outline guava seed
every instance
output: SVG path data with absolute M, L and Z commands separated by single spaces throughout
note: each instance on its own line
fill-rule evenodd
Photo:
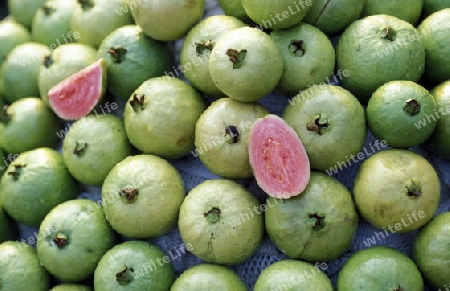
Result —
M 414 99 L 408 99 L 403 109 L 404 109 L 405 112 L 412 116 L 417 115 L 421 110 L 421 104 L 418 100 Z
M 221 212 L 219 208 L 215 207 L 212 208 L 212 209 L 205 213 L 204 212 L 204 216 L 209 222 L 214 223 L 218 222 L 220 219 Z

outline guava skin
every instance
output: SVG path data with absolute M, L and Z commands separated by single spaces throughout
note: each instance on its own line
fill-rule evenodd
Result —
M 50 281 L 49 273 L 41 266 L 35 250 L 33 247 L 25 243 L 13 241 L 7 241 L 0 244 L 0 291 L 21 290 L 27 290 L 46 291 L 49 289 Z
M 367 134 L 367 129 L 364 109 L 356 98 L 348 91 L 339 86 L 327 85 L 314 85 L 295 96 L 286 107 L 281 117 L 297 132 L 308 154 L 310 162 L 312 168 L 324 171 L 336 166 L 338 162 L 344 162 L 358 154 L 363 147 Z
M 234 272 L 232 270 L 222 266 L 211 264 L 206 264 L 204 263 L 190 268 L 182 273 L 175 281 L 171 287 L 170 291 L 187 291 L 210 290 L 224 290 L 243 291 L 247 291 L 247 287 L 241 278 Z
M 90 287 L 78 284 L 75 284 L 68 283 L 64 284 L 61 284 L 56 286 L 49 290 L 50 291 L 92 291 L 94 290 Z
M 348 70 L 349 76 L 341 79 L 341 85 L 355 95 L 365 105 L 372 94 L 378 87 L 389 81 L 396 80 L 406 80 L 418 82 L 425 70 L 425 49 L 422 40 L 417 31 L 410 23 L 388 15 L 373 15 L 355 21 L 346 28 L 339 40 L 336 50 L 337 69 Z
M 363 162 L 356 176 L 353 188 L 355 203 L 362 217 L 379 229 L 383 229 L 387 231 L 403 233 L 417 229 L 426 224 L 433 216 L 439 203 L 441 190 L 440 182 L 435 169 L 425 158 L 409 150 L 397 149 L 390 149 L 378 152 L 371 156 Z
M 6 241 L 15 240 L 18 236 L 18 229 L 17 225 L 6 213 L 3 208 L 1 200 L 0 201 L 0 244 Z M 1 289 L 1 284 L 0 286 L 0 291 Z
M 144 82 L 130 97 L 125 107 L 124 114 L 124 122 L 127 135 L 131 143 L 138 149 L 144 153 L 156 155 L 170 159 L 177 159 L 187 155 L 190 151 L 194 149 L 195 129 L 195 124 L 206 106 L 203 97 L 191 86 L 178 78 L 164 76 L 150 79 Z
M 285 259 L 274 263 L 263 269 L 255 283 L 253 291 L 261 291 L 284 290 L 290 291 L 301 290 L 310 290 L 333 291 L 333 287 L 329 278 L 319 269 L 320 267 L 315 266 L 309 263 L 297 260 Z
M 41 264 L 54 276 L 63 282 L 77 282 L 87 278 L 93 273 L 102 256 L 110 249 L 114 246 L 114 241 L 115 235 L 111 227 L 106 220 L 102 207 L 94 201 L 85 199 L 78 199 L 64 202 L 53 208 L 41 223 L 38 234 L 36 247 L 38 256 Z M 68 264 L 72 267 L 67 268 Z
M 154 39 L 164 41 L 173 41 L 181 38 L 202 18 L 205 8 L 205 0 L 167 0 L 165 1 L 144 1 L 135 7 L 130 6 L 131 13 L 137 25 L 141 27 L 146 34 Z M 164 26 L 160 24 L 164 22 Z
M 325 261 L 331 261 L 339 257 L 350 247 L 358 226 L 358 215 L 350 192 L 337 180 L 325 174 L 318 172 L 312 172 L 308 186 L 300 195 L 279 201 L 272 197 L 268 198 L 267 205 L 275 205 L 272 207 L 268 207 L 265 214 L 265 224 L 267 232 L 270 238 L 278 248 L 289 257 L 293 259 L 299 259 L 312 262 Z
M 0 21 L 0 40 L 2 44 L 0 48 L 0 66 L 8 54 L 17 46 L 24 43 L 30 42 L 32 41 L 30 33 L 27 28 L 17 22 L 11 17 L 8 17 Z
M 220 37 L 231 30 L 246 26 L 243 22 L 234 17 L 221 15 L 214 15 L 203 20 L 193 27 L 187 34 L 184 40 L 180 55 L 180 63 L 185 70 L 184 73 L 185 76 L 196 89 L 210 96 L 219 97 L 224 95 L 213 82 L 209 69 L 209 59 L 211 52 L 217 41 Z
M 301 23 L 290 28 L 282 30 L 275 30 L 269 34 L 280 50 L 284 59 L 283 74 L 279 82 L 278 87 L 281 91 L 288 95 L 294 95 L 311 85 L 325 82 L 331 76 L 334 71 L 335 65 L 335 52 L 332 44 L 328 37 L 317 28 L 309 24 Z
M 128 241 L 117 245 L 110 249 L 102 258 L 98 264 L 94 274 L 94 289 L 97 291 L 108 291 L 115 290 L 124 291 L 128 290 L 139 291 L 153 290 L 164 291 L 169 291 L 171 286 L 175 279 L 175 273 L 172 265 L 170 262 L 170 257 L 165 254 L 158 246 L 141 241 Z M 166 258 L 169 258 L 168 262 Z
M 420 272 L 417 267 L 411 259 L 402 253 L 394 249 L 384 246 L 376 246 L 361 250 L 351 256 L 340 270 L 337 282 L 337 291 L 348 291 L 365 290 L 369 291 L 390 290 L 394 291 L 401 290 L 420 291 L 424 290 L 424 283 Z
M 420 230 L 414 240 L 412 256 L 423 275 L 430 284 L 436 288 L 442 288 L 442 290 L 449 286 L 450 270 L 450 256 L 448 252 L 448 246 L 450 239 L 450 212 L 445 212 L 437 215 Z
M 213 173 L 226 178 L 233 179 L 242 179 L 254 176 L 249 161 L 248 142 L 250 129 L 252 125 L 257 119 L 265 116 L 269 113 L 263 106 L 256 102 L 248 103 L 239 102 L 230 98 L 220 98 L 212 103 L 202 114 L 196 123 L 195 138 L 196 152 L 204 165 Z M 231 131 L 233 127 L 236 131 Z
M 219 38 L 211 53 L 209 61 L 209 69 L 212 79 L 217 87 L 227 96 L 239 101 L 246 102 L 254 102 L 268 94 L 276 87 L 283 73 L 283 58 L 280 51 L 271 38 L 266 34 L 257 28 L 245 27 L 241 27 L 228 32 Z
M 8 0 L 7 7 L 8 5 L 8 11 L 11 16 L 19 23 L 23 25 L 29 29 L 31 29 L 32 24 L 32 20 L 37 11 L 47 0 Z
M 258 210 L 260 204 L 253 194 L 234 181 L 222 179 L 205 180 L 189 192 L 180 208 L 178 224 L 181 236 L 186 245 L 192 245 L 192 253 L 206 262 L 228 266 L 235 265 L 249 258 L 260 247 L 264 231 L 263 213 Z M 247 219 L 241 220 L 241 214 Z
M 125 236 L 135 238 L 147 238 L 161 236 L 175 227 L 178 217 L 179 208 L 185 197 L 184 183 L 179 173 L 173 166 L 163 159 L 152 155 L 137 155 L 126 158 L 115 166 L 109 173 L 102 186 L 102 200 L 107 220 L 117 232 Z
M 223 11 L 224 11 L 225 15 L 232 16 L 237 18 L 241 20 L 241 21 L 248 22 L 250 21 L 250 19 L 246 13 L 241 1 L 242 0 L 218 0 L 220 6 Z
M 450 2 L 449 2 L 446 0 L 424 0 L 423 9 L 423 17 L 426 17 L 433 13 L 446 8 L 450 8 Z
M 390 15 L 406 21 L 414 25 L 419 21 L 422 12 L 423 4 L 424 0 L 415 0 L 409 1 L 407 6 L 405 8 L 405 2 L 401 0 L 364 0 L 364 7 L 362 15 L 363 17 L 371 15 L 384 14 Z

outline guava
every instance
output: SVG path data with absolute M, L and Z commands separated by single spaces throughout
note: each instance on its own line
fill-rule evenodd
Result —
M 22 98 L 3 108 L 3 110 L 0 114 L 0 122 L 3 123 L 3 128 L 0 132 L 0 139 L 3 139 L 2 147 L 9 153 L 16 154 L 42 147 L 55 147 L 60 139 L 56 134 L 61 128 L 59 121 L 55 114 L 44 103 L 40 98 L 33 97 Z
M 70 30 L 78 33 L 79 37 L 75 39 L 77 42 L 89 45 L 96 48 L 99 46 L 103 39 L 116 29 L 129 24 L 134 24 L 133 19 L 130 13 L 119 13 L 124 7 L 127 8 L 128 4 L 128 0 L 77 0 L 78 4 L 74 9 L 70 21 Z
M 31 42 L 31 36 L 29 32 L 26 27 L 21 24 L 17 22 L 11 17 L 8 17 L 0 21 L 0 41 L 2 45 L 0 47 L 0 66 L 6 58 L 9 53 L 17 46 L 21 44 Z
M 231 30 L 246 26 L 243 22 L 234 17 L 221 15 L 214 15 L 201 21 L 188 32 L 184 40 L 180 55 L 180 64 L 183 71 L 184 75 L 195 88 L 208 95 L 218 97 L 223 96 L 223 93 L 217 87 L 212 79 L 209 69 L 209 60 L 211 52 L 219 38 Z M 177 69 L 172 74 L 179 74 Z
M 8 241 L 15 240 L 18 236 L 18 229 L 17 225 L 5 212 L 3 208 L 1 200 L 0 201 L 0 244 L 6 241 Z M 1 289 L 1 284 L 0 286 L 0 291 Z
M 97 116 L 91 116 L 82 118 L 73 123 L 63 141 L 62 150 L 63 159 L 70 173 L 75 179 L 84 184 L 97 186 L 101 186 L 106 177 L 112 168 L 118 163 L 131 154 L 131 146 L 126 135 L 125 128 L 121 119 L 111 114 L 104 114 Z
M 143 153 L 157 155 L 164 158 L 175 159 L 180 158 L 188 154 L 194 147 L 195 124 L 206 106 L 203 97 L 192 86 L 177 78 L 165 76 L 161 77 L 150 78 L 139 86 L 130 97 L 124 109 L 124 122 L 127 135 L 131 143 Z
M 179 172 L 165 160 L 153 155 L 136 155 L 125 159 L 116 165 L 108 174 L 102 186 L 102 201 L 107 220 L 117 232 L 125 236 L 135 238 L 148 238 L 157 237 L 167 233 L 176 226 L 180 206 L 184 199 L 185 195 L 184 183 Z
M 49 290 L 50 291 L 93 291 L 93 289 L 91 287 L 83 285 L 78 284 L 66 283 L 65 284 L 61 284 L 56 286 Z
M 304 17 L 303 22 L 311 24 L 320 29 L 324 33 L 330 36 L 333 36 L 343 31 L 351 23 L 359 19 L 363 9 L 364 4 L 364 0 L 315 0 L 309 13 Z
M 404 290 L 415 291 L 420 291 L 424 290 L 424 283 L 419 270 L 412 260 L 404 254 L 397 250 L 384 246 L 376 246 L 361 250 L 351 256 L 344 264 L 339 273 L 337 283 L 337 291 L 354 291 L 358 290 L 373 291 L 385 290 L 394 291 Z
M 320 261 L 331 261 L 338 258 L 350 247 L 358 226 L 358 215 L 350 192 L 336 179 L 320 172 L 312 172 L 310 180 L 305 190 L 298 196 L 283 200 L 271 197 L 266 201 L 267 209 L 265 215 L 265 224 L 267 232 L 270 238 L 279 249 L 290 258 L 313 262 Z
M 325 270 L 328 266 L 324 263 L 315 266 L 309 263 L 297 260 L 285 259 L 274 263 L 262 270 L 255 283 L 253 291 L 261 291 L 284 290 L 288 291 L 307 290 L 334 291 L 330 280 L 324 272 L 320 269 L 324 264 Z
M 251 21 L 250 20 L 250 19 L 245 11 L 241 0 L 218 0 L 220 7 L 226 15 L 235 17 L 242 21 L 247 22 Z
M 39 59 L 41 65 L 40 66 L 38 76 L 38 83 L 40 96 L 47 105 L 49 105 L 48 94 L 49 90 L 62 81 L 97 61 L 97 53 L 95 49 L 87 45 L 76 43 L 72 43 L 68 44 L 64 44 L 54 49 L 50 53 Z
M 301 23 L 287 29 L 279 30 L 274 30 L 270 35 L 282 54 L 284 60 L 283 73 L 281 78 L 278 84 L 278 88 L 286 95 L 296 95 L 301 91 L 314 84 L 318 84 L 329 80 L 329 77 L 333 74 L 335 66 L 335 51 L 331 42 L 326 35 L 317 28 L 309 24 Z
M 428 282 L 434 287 L 446 289 L 450 284 L 449 280 L 450 274 L 450 256 L 447 251 L 450 240 L 450 212 L 444 212 L 439 214 L 438 214 L 422 228 L 419 231 L 414 239 L 412 256 L 419 269 Z
M 2 200 L 5 211 L 15 220 L 20 223 L 31 226 L 37 227 L 52 208 L 65 201 L 76 198 L 78 194 L 78 187 L 68 171 L 65 165 L 61 154 L 53 149 L 43 147 L 21 153 L 8 167 L 6 172 L 2 177 L 0 181 L 0 199 Z
M 348 76 L 341 79 L 341 85 L 355 95 L 365 105 L 372 93 L 386 82 L 396 80 L 406 80 L 417 82 L 425 71 L 425 49 L 420 36 L 414 26 L 405 21 L 389 15 L 373 15 L 358 20 L 349 25 L 344 31 L 338 42 L 336 50 L 337 69 L 348 70 Z
M 227 266 L 235 265 L 248 259 L 260 246 L 264 232 L 263 214 L 259 203 L 255 196 L 244 187 L 231 180 L 221 179 L 212 179 L 200 183 L 190 191 L 181 205 L 178 223 L 180 234 L 185 244 L 190 244 L 192 248 L 191 252 L 203 261 Z
M 362 14 L 362 17 L 373 15 L 384 14 L 393 16 L 410 23 L 414 25 L 419 21 L 422 12 L 423 4 L 424 0 L 416 0 L 408 1 L 406 6 L 404 0 L 364 0 L 364 6 Z
M 225 178 L 234 179 L 241 179 L 253 177 L 253 171 L 250 165 L 249 160 L 248 144 L 250 129 L 254 122 L 259 118 L 266 116 L 269 112 L 260 104 L 256 102 L 246 103 L 237 101 L 230 98 L 220 98 L 212 103 L 202 114 L 196 123 L 195 138 L 195 143 L 196 149 L 192 152 L 194 156 L 198 156 L 206 167 L 213 173 Z
M 247 291 L 248 290 L 244 282 L 235 272 L 228 268 L 223 266 L 203 263 L 192 267 L 183 272 L 175 281 L 169 291 L 193 291 L 204 290 L 202 291 L 211 290 L 211 291 L 220 290 Z
M 437 124 L 432 134 L 425 144 L 433 153 L 443 158 L 450 159 L 450 90 L 450 81 L 446 81 L 433 88 L 431 93 L 435 100 L 437 104 L 439 110 L 439 114 L 435 113 L 434 118 L 430 117 L 426 121 L 425 126 L 429 126 L 429 123 L 433 123 L 435 118 L 437 120 Z
M 164 1 L 146 1 L 140 2 L 133 7 L 133 1 L 129 2 L 131 13 L 137 25 L 139 25 L 147 35 L 154 39 L 162 41 L 173 41 L 181 38 L 202 18 L 205 8 L 205 0 L 168 0 Z
M 39 91 L 37 78 L 41 61 L 49 51 L 47 47 L 41 44 L 32 42 L 28 42 L 17 46 L 9 53 L 0 68 L 0 85 L 2 96 L 10 103 L 22 98 L 33 96 L 39 96 Z
M 9 14 L 19 23 L 23 25 L 28 29 L 31 29 L 32 24 L 32 20 L 37 11 L 47 0 L 7 0 L 7 6 Z
M 420 37 L 423 42 L 425 49 L 425 76 L 432 81 L 437 83 L 449 80 L 450 78 L 450 59 L 447 57 L 450 52 L 449 46 L 450 42 L 447 37 L 450 32 L 450 8 L 446 8 L 430 15 L 421 22 L 417 29 Z
M 146 80 L 153 77 L 158 77 L 173 69 L 174 61 L 174 56 L 166 43 L 161 42 L 154 40 L 146 35 L 138 25 L 126 25 L 115 30 L 102 41 L 98 50 L 98 57 L 105 59 L 108 79 L 107 86 L 108 90 L 115 96 L 127 101 L 133 92 Z
M 49 273 L 41 266 L 35 250 L 33 247 L 25 243 L 14 241 L 7 241 L 0 244 L 0 291 L 21 290 L 48 291 L 49 287 L 50 279 Z
M 175 279 L 175 273 L 171 264 L 170 259 L 158 246 L 141 241 L 128 241 L 123 243 L 116 245 L 105 254 L 100 261 L 94 273 L 94 289 L 97 291 L 109 291 L 113 290 L 122 291 L 120 290 L 144 291 L 148 290 L 169 291 L 171 286 Z
M 423 87 L 411 81 L 390 81 L 378 88 L 370 98 L 366 110 L 368 126 L 375 137 L 386 142 L 389 146 L 401 148 L 407 148 L 416 146 L 427 140 L 434 130 L 437 123 L 437 118 L 426 123 L 426 118 L 435 114 L 438 109 L 438 106 L 430 92 Z
M 228 96 L 236 100 L 246 102 L 253 102 L 263 97 L 271 92 L 277 85 L 283 73 L 283 57 L 280 51 L 272 39 L 266 34 L 257 28 L 245 27 L 241 27 L 228 32 L 221 36 L 217 41 L 211 53 L 209 60 L 209 70 L 213 81 L 219 90 Z
M 52 50 L 62 43 L 67 43 L 75 41 L 77 34 L 70 30 L 70 18 L 77 2 L 77 0 L 48 0 L 39 8 L 33 18 L 31 28 L 31 34 L 34 41 L 41 43 L 47 46 Z
M 394 233 L 405 233 L 419 228 L 427 223 L 433 216 L 439 203 L 441 190 L 440 182 L 435 169 L 426 159 L 418 154 L 408 150 L 398 149 L 388 149 L 374 154 L 364 161 L 359 169 L 354 182 L 353 191 L 355 203 L 359 212 L 366 220 L 377 228 Z
M 353 94 L 339 86 L 324 84 L 319 85 L 314 85 L 303 91 L 290 100 L 290 104 L 286 106 L 282 115 L 283 119 L 296 131 L 302 142 L 308 155 L 311 167 L 315 169 L 324 171 L 330 169 L 355 157 L 362 150 L 367 133 L 367 128 L 364 110 L 360 103 Z
M 104 59 L 100 59 L 63 80 L 57 84 L 48 91 L 48 102 L 53 111 L 61 118 L 67 120 L 75 120 L 84 117 L 90 113 L 103 97 L 106 91 L 106 80 L 107 76 L 106 69 L 106 65 Z
M 40 263 L 43 266 L 55 277 L 63 282 L 76 282 L 87 278 L 93 274 L 98 263 L 104 254 L 114 246 L 115 235 L 111 227 L 105 217 L 102 207 L 94 201 L 85 199 L 76 199 L 67 201 L 58 205 L 50 211 L 40 225 L 37 240 L 36 248 Z
M 446 8 L 450 8 L 450 2 L 447 0 L 424 0 L 423 7 L 423 17 L 426 17 L 433 13 Z
M 308 156 L 304 147 L 296 132 L 281 118 L 275 115 L 271 114 L 255 121 L 250 130 L 248 143 L 249 161 L 258 185 L 271 197 L 286 198 L 299 195 L 306 187 L 310 178 L 310 165 Z
M 270 0 L 242 0 L 241 2 L 247 15 L 256 23 L 267 29 L 282 29 L 291 27 L 299 23 L 309 12 L 315 0 L 298 1 L 290 0 L 280 0 L 276 1 Z

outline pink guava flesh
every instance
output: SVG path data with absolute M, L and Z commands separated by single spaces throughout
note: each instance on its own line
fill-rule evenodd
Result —
M 257 120 L 253 125 L 250 131 L 249 144 L 249 160 L 255 177 L 258 184 L 269 196 L 286 199 L 290 197 L 299 195 L 306 187 L 310 178 L 310 163 L 305 149 L 300 139 L 295 131 L 281 118 L 275 115 L 271 114 L 263 118 Z
M 87 67 L 70 76 L 53 87 L 48 93 L 50 106 L 56 114 L 59 117 L 66 120 L 75 120 L 88 115 L 97 104 L 104 94 L 104 73 L 103 64 L 104 60 L 100 59 Z

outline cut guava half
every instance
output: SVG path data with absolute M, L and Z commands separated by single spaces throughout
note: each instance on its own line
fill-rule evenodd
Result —
M 259 186 L 270 196 L 285 199 L 298 195 L 304 191 L 310 179 L 310 162 L 302 142 L 294 130 L 281 118 L 272 114 L 270 114 L 265 117 L 259 119 L 255 122 L 250 130 L 249 143 L 249 159 L 254 175 Z
M 106 61 L 101 57 L 99 60 L 86 67 L 62 81 L 50 89 L 48 94 L 50 106 L 59 117 L 66 120 L 76 120 L 89 114 L 102 98 L 106 91 Z

